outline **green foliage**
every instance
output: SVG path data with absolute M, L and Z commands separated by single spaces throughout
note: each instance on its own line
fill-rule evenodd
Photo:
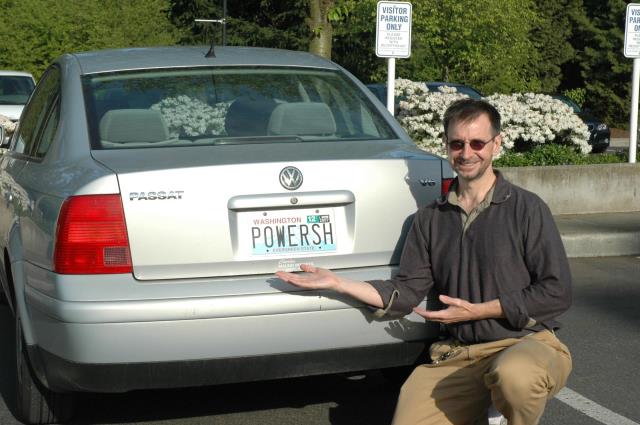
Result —
M 561 66 L 574 57 L 575 52 L 569 40 L 574 28 L 570 25 L 571 13 L 581 5 L 581 0 L 535 0 L 535 10 L 538 17 L 534 22 L 531 32 L 531 39 L 538 52 L 540 61 L 536 66 L 536 72 L 540 79 L 540 91 L 544 93 L 556 93 L 562 78 Z
M 626 127 L 629 121 L 630 107 L 630 88 L 632 61 L 623 57 L 624 25 L 626 4 L 625 0 L 583 0 L 583 7 L 576 11 L 572 17 L 573 21 L 574 33 L 570 41 L 576 50 L 575 59 L 566 64 L 564 70 L 563 88 L 584 87 L 586 91 L 585 104 L 596 115 L 613 127 Z
M 573 101 L 582 108 L 584 104 L 586 96 L 586 88 L 575 88 L 571 89 L 564 90 L 562 94 L 567 97 Z
M 537 92 L 562 92 L 612 126 L 626 128 L 630 111 L 630 85 L 632 61 L 622 55 L 625 8 L 628 0 L 413 0 L 412 56 L 397 61 L 397 77 L 420 81 L 448 81 L 468 84 L 476 87 L 486 94 L 532 91 Z M 0 0 L 0 68 L 27 70 L 38 76 L 55 57 L 66 52 L 118 47 L 181 44 L 209 44 L 213 36 L 217 45 L 222 44 L 222 26 L 196 23 L 194 18 L 222 18 L 222 0 L 57 0 Z M 228 44 L 308 50 L 314 33 L 309 27 L 310 0 L 244 0 L 228 2 L 226 33 Z M 312 0 L 329 7 L 326 12 L 327 25 L 332 27 L 332 58 L 365 82 L 386 81 L 386 60 L 375 56 L 375 21 L 377 0 Z
M 494 166 L 499 167 L 543 166 L 564 165 L 578 165 L 628 162 L 628 153 L 582 154 L 572 147 L 568 146 L 553 144 L 546 144 L 538 146 L 527 152 L 506 152 L 498 159 L 494 160 Z
M 491 0 L 422 0 L 413 2 L 412 31 L 412 53 L 410 58 L 398 60 L 396 64 L 398 77 L 419 81 L 448 81 L 464 83 L 475 86 L 485 93 L 523 91 L 538 91 L 541 87 L 537 66 L 540 62 L 538 50 L 529 39 L 529 34 L 538 18 L 533 7 L 533 0 L 505 0 L 498 2 Z M 376 0 L 361 0 L 346 17 L 342 26 L 335 26 L 334 59 L 364 81 L 384 81 L 386 74 L 385 60 L 375 56 L 375 32 Z
M 354 0 L 338 0 L 334 2 L 334 6 L 328 11 L 328 20 L 334 24 L 338 24 L 346 20 L 353 11 L 355 10 L 358 3 Z
M 84 0 L 80 8 L 76 0 L 59 0 L 55 1 L 35 0 L 0 0 L 0 68 L 31 71 L 37 78 L 54 59 L 64 53 L 109 48 L 136 46 L 167 45 L 174 44 L 179 37 L 179 31 L 168 19 L 169 0 Z
M 386 60 L 375 55 L 376 29 L 376 0 L 361 0 L 354 3 L 348 14 L 344 15 L 341 22 L 333 25 L 334 34 L 332 59 L 346 68 L 364 82 L 386 81 Z
M 424 0 L 420 7 L 414 7 L 414 46 L 415 58 L 398 66 L 399 71 L 409 72 L 413 80 L 433 80 L 461 82 L 475 86 L 485 93 L 524 91 L 539 91 L 540 84 L 535 67 L 539 60 L 539 54 L 529 37 L 532 27 L 537 20 L 532 0 L 505 0 L 498 2 L 491 0 Z
M 227 45 L 268 47 L 281 48 L 295 50 L 307 50 L 311 34 L 305 22 L 308 12 L 308 0 L 244 0 L 242 1 L 228 1 L 226 33 L 227 33 Z M 215 45 L 222 45 L 222 26 L 218 24 L 204 24 L 194 22 L 196 18 L 209 19 L 220 19 L 224 16 L 220 1 L 213 2 L 209 0 L 171 0 L 171 18 L 174 24 L 185 30 L 184 34 L 180 41 L 181 44 L 210 44 L 212 35 L 215 39 Z

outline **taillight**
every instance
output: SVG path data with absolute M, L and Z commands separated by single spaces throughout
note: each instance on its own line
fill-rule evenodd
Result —
M 441 194 L 444 195 L 449 192 L 450 187 L 454 180 L 454 178 L 442 178 L 441 185 Z
M 54 256 L 54 272 L 62 274 L 94 274 L 131 273 L 132 269 L 130 253 L 123 207 L 120 195 L 116 194 L 108 195 L 84 195 L 71 197 L 64 201 L 58 220 Z

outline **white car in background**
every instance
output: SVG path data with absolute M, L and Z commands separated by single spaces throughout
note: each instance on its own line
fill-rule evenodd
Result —
M 35 81 L 33 75 L 27 72 L 11 71 L 0 71 L 0 115 L 7 117 L 13 122 L 18 121 L 23 109 L 35 87 Z

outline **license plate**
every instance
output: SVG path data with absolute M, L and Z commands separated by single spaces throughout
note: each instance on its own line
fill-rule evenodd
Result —
M 314 255 L 332 253 L 336 251 L 336 227 L 333 207 L 320 209 L 301 209 L 247 212 L 243 213 L 238 228 L 242 252 L 251 256 L 279 256 L 302 255 Z

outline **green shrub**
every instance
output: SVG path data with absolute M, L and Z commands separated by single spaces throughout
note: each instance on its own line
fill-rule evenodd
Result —
M 564 90 L 562 94 L 574 101 L 576 104 L 580 106 L 580 108 L 583 108 L 586 97 L 586 89 L 584 88 L 576 88 L 572 89 Z
M 499 158 L 494 161 L 494 167 L 546 166 L 559 165 L 579 165 L 609 163 L 620 163 L 628 161 L 628 153 L 583 154 L 576 151 L 575 147 L 551 144 L 537 146 L 526 152 L 506 152 Z

